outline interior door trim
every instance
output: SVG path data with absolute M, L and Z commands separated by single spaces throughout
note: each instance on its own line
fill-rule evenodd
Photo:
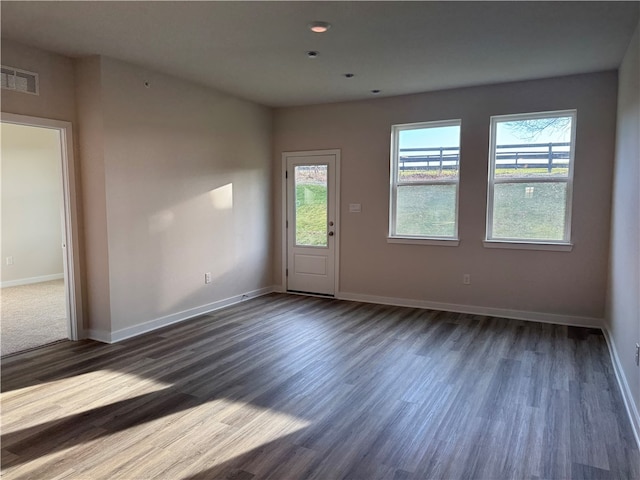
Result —
M 287 275 L 286 275 L 288 251 L 287 250 L 287 229 L 286 225 L 287 215 L 287 182 L 286 178 L 287 162 L 289 157 L 303 157 L 308 156 L 331 155 L 335 155 L 335 200 L 336 204 L 335 213 L 335 243 L 334 252 L 335 256 L 334 260 L 335 264 L 335 292 L 334 297 L 338 297 L 340 273 L 339 275 L 341 226 L 340 217 L 340 175 L 341 169 L 340 167 L 341 149 L 329 149 L 327 150 L 300 151 L 282 152 L 281 177 L 281 283 L 283 292 L 287 292 Z
M 69 314 L 68 322 L 68 331 L 69 339 L 76 340 L 84 337 L 82 301 L 81 266 L 79 243 L 77 192 L 76 168 L 73 149 L 74 143 L 71 122 L 1 112 L 0 121 L 4 123 L 53 129 L 60 132 L 62 165 L 63 215 L 64 244 L 63 249 L 64 269 L 66 286 L 65 290 L 67 306 Z

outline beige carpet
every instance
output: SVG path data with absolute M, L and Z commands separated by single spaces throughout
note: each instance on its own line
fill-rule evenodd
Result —
M 4 356 L 68 338 L 65 302 L 65 292 L 63 279 L 34 284 L 14 287 L 1 288 L 0 293 L 1 314 L 0 331 L 0 355 Z

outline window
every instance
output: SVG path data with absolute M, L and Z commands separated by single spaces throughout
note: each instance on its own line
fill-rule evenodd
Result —
M 572 183 L 576 116 L 576 110 L 500 116 L 491 117 L 489 181 L 487 213 L 487 241 L 511 243 L 570 244 Z
M 389 241 L 405 243 L 440 243 L 457 245 L 457 212 L 460 157 L 460 120 L 452 120 L 416 124 L 392 125 L 391 154 L 391 176 Z

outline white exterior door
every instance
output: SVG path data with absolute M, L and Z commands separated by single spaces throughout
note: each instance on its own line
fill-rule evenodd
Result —
M 338 232 L 338 182 L 339 150 L 325 152 L 297 152 L 284 154 L 285 165 L 286 189 L 286 287 L 287 291 L 326 295 L 334 295 L 336 290 Z

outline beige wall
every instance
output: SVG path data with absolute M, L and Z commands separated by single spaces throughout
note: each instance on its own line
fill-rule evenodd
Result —
M 636 405 L 636 410 L 640 412 L 640 369 L 634 362 L 636 342 L 640 342 L 640 146 L 640 24 L 624 58 L 619 74 L 618 119 L 617 127 L 613 201 L 612 210 L 610 275 L 607 319 L 610 332 L 625 377 Z
M 269 109 L 180 80 L 107 58 L 103 58 L 83 76 L 84 80 L 99 69 L 100 87 L 90 94 L 94 105 L 99 94 L 102 111 L 102 136 L 97 134 L 99 119 L 95 119 L 92 137 L 102 141 L 103 151 L 84 152 L 95 172 L 83 176 L 85 186 L 104 177 L 104 185 L 85 189 L 87 231 L 104 231 L 101 242 L 106 238 L 108 254 L 101 252 L 100 269 L 105 270 L 109 285 L 101 287 L 109 297 L 110 329 L 116 331 L 185 311 L 271 285 L 272 273 L 269 255 L 271 248 L 271 113 Z M 213 284 L 204 285 L 204 272 L 212 272 Z M 87 116 L 81 115 L 81 138 Z M 99 216 L 94 223 L 92 202 Z M 106 223 L 99 218 L 106 212 Z
M 62 196 L 60 142 L 59 132 L 55 130 L 8 124 L 3 123 L 1 127 L 1 235 L 2 254 L 1 283 L 18 281 L 35 282 L 44 277 L 54 275 L 63 275 L 62 238 L 61 220 Z M 13 265 L 6 265 L 6 259 L 10 255 L 13 259 Z
M 103 124 L 101 61 L 98 56 L 75 60 L 75 65 L 77 116 L 77 140 L 80 162 L 81 175 L 85 255 L 85 275 L 84 288 L 86 318 L 84 328 L 107 332 L 111 330 L 111 324 L 107 235 Z
M 460 89 L 365 101 L 306 107 L 276 109 L 274 131 L 274 198 L 276 227 L 281 224 L 281 189 L 280 158 L 282 152 L 336 148 L 342 149 L 341 201 L 340 292 L 482 307 L 547 313 L 586 318 L 586 322 L 596 324 L 604 316 L 609 228 L 609 218 L 616 107 L 616 72 Z M 578 110 L 572 235 L 575 246 L 572 252 L 558 252 L 488 249 L 483 248 L 488 152 L 489 117 L 493 115 L 566 109 Z M 462 240 L 459 247 L 387 244 L 388 223 L 390 126 L 394 124 L 462 118 L 459 236 Z M 274 229 L 274 277 L 278 283 L 281 276 L 280 230 Z M 348 213 L 349 203 L 362 203 L 362 214 Z M 462 273 L 471 273 L 472 285 L 462 285 Z

